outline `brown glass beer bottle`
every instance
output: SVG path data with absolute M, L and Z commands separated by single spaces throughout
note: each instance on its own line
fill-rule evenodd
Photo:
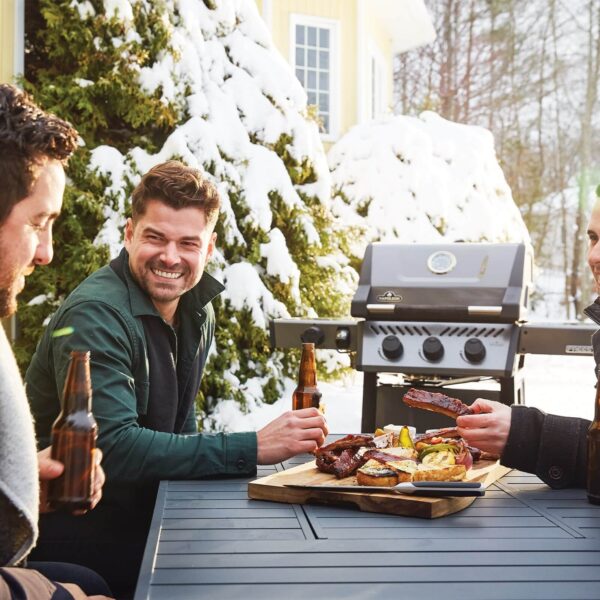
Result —
M 596 386 L 595 413 L 594 419 L 589 428 L 587 436 L 587 446 L 588 450 L 587 465 L 587 494 L 589 502 L 593 504 L 600 504 L 600 380 Z
M 312 407 L 319 408 L 320 400 L 322 395 L 318 389 L 317 385 L 316 372 L 315 349 L 314 343 L 302 343 L 302 349 L 298 385 L 293 394 L 293 404 L 292 409 L 295 410 Z
M 97 425 L 91 410 L 92 394 L 89 359 L 91 353 L 83 351 L 72 351 L 63 393 L 62 410 L 52 426 L 52 441 L 51 458 L 63 462 L 64 470 L 61 476 L 49 482 L 48 501 L 53 509 L 64 507 L 69 510 L 86 509 L 91 508 L 94 472 L 94 462 L 93 451 L 96 445 Z

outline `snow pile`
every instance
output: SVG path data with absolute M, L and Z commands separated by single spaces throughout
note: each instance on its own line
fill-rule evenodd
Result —
M 431 112 L 425 112 L 419 117 L 395 116 L 354 127 L 330 149 L 328 157 L 336 196 L 333 211 L 344 221 L 364 230 L 364 237 L 357 240 L 353 251 L 360 258 L 368 241 L 398 240 L 402 242 L 483 241 L 496 242 L 529 241 L 529 235 L 496 158 L 491 132 L 482 128 L 450 122 Z

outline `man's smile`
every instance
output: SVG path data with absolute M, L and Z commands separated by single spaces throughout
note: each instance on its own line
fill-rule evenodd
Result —
M 180 278 L 183 274 L 184 273 L 178 272 L 172 272 L 164 271 L 159 269 L 151 268 L 151 271 L 156 275 L 163 278 L 170 279 L 176 279 Z

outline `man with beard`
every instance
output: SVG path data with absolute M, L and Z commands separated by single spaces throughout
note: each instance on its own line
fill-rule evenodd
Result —
M 473 446 L 500 456 L 501 463 L 506 466 L 535 474 L 552 488 L 585 487 L 587 463 L 587 433 L 590 422 L 584 419 L 559 416 L 545 413 L 535 408 L 520 405 L 508 406 L 485 399 L 478 399 L 471 405 L 476 414 L 460 416 L 457 420 L 458 432 Z M 593 208 L 588 227 L 588 264 L 596 283 L 596 289 L 600 293 L 600 199 Z M 600 327 L 600 296 L 583 312 Z M 592 337 L 597 379 L 600 378 L 600 329 Z
M 160 480 L 253 475 L 257 464 L 274 464 L 297 454 L 312 451 L 322 444 L 328 431 L 322 415 L 314 408 L 285 413 L 256 433 L 198 434 L 194 403 L 213 336 L 215 321 L 211 302 L 224 287 L 204 270 L 216 246 L 215 228 L 220 202 L 216 188 L 197 171 L 174 160 L 152 167 L 132 193 L 132 214 L 125 227 L 125 247 L 117 258 L 84 281 L 53 316 L 41 340 L 26 375 L 27 389 L 40 439 L 46 439 L 59 409 L 58 393 L 64 382 L 69 352 L 77 347 L 90 348 L 94 414 L 99 428 L 98 444 L 105 453 L 104 465 L 107 475 L 104 497 L 97 510 L 77 521 L 66 515 L 50 514 L 41 521 L 41 541 L 35 554 L 38 559 L 45 557 L 46 548 L 63 548 L 62 560 L 76 556 L 105 577 L 115 592 L 132 588 L 140 564 L 155 498 L 156 486 Z M 53 331 L 68 326 L 75 330 L 71 336 L 53 338 Z
M 17 309 L 17 295 L 23 289 L 26 277 L 38 266 L 47 265 L 52 259 L 52 226 L 60 211 L 65 183 L 64 165 L 77 146 L 77 133 L 70 124 L 41 110 L 21 90 L 5 84 L 0 86 L 0 216 L 0 318 L 12 315 Z M 65 467 L 50 458 L 49 447 L 37 454 L 32 419 L 19 372 L 4 330 L 0 324 L 0 598 L 84 598 L 83 588 L 90 594 L 109 594 L 107 586 L 96 574 L 78 566 L 54 563 L 38 564 L 30 563 L 30 569 L 15 567 L 23 564 L 36 540 L 38 532 L 38 511 L 46 510 L 45 502 L 40 502 L 40 491 L 44 497 L 48 480 L 58 477 Z M 104 475 L 98 463 L 96 470 L 93 505 L 100 500 Z M 55 582 L 77 581 L 79 585 Z M 48 560 L 55 561 L 56 557 L 50 552 Z

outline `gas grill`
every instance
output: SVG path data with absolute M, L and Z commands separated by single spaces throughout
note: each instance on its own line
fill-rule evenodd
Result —
M 359 317 L 356 368 L 365 372 L 365 389 L 371 393 L 363 398 L 363 419 L 371 426 L 373 413 L 377 422 L 401 422 L 421 428 L 447 425 L 447 419 L 409 409 L 393 398 L 401 397 L 408 387 L 446 387 L 459 378 L 462 383 L 480 381 L 485 377 L 498 379 L 502 398 L 509 396 L 508 402 L 522 403 L 521 381 L 517 351 L 519 335 L 518 321 L 525 319 L 532 276 L 532 256 L 525 244 L 471 244 L 461 243 L 437 245 L 377 243 L 368 247 L 363 260 L 358 287 L 351 306 L 351 316 Z M 378 384 L 367 373 L 403 373 L 403 382 L 381 387 L 379 407 L 371 387 Z M 467 401 L 481 395 L 480 391 L 457 389 L 447 392 Z
M 278 319 L 271 324 L 272 344 L 279 347 L 297 346 L 302 341 L 312 341 L 319 347 L 353 352 L 355 368 L 364 372 L 362 431 L 372 431 L 376 425 L 394 422 L 414 425 L 418 430 L 449 425 L 448 420 L 435 414 L 409 409 L 400 401 L 408 386 L 441 391 L 469 403 L 481 395 L 507 404 L 524 403 L 524 386 L 522 374 L 525 353 L 570 353 L 568 348 L 575 348 L 572 353 L 591 354 L 589 337 L 594 327 L 565 324 L 525 324 L 532 283 L 533 258 L 529 246 L 522 244 L 416 244 L 376 243 L 368 246 L 363 261 L 358 285 L 351 307 L 352 320 L 314 320 Z M 485 380 L 494 380 L 496 389 L 479 389 L 476 384 Z M 466 383 L 475 384 L 474 388 L 454 387 Z
M 455 376 L 472 375 L 502 377 L 514 375 L 519 332 L 517 322 L 525 319 L 531 285 L 532 257 L 524 244 L 460 244 L 426 245 L 377 243 L 368 247 L 363 261 L 358 288 L 352 302 L 351 315 L 364 318 L 358 325 L 357 369 L 365 371 L 400 372 L 418 375 Z

